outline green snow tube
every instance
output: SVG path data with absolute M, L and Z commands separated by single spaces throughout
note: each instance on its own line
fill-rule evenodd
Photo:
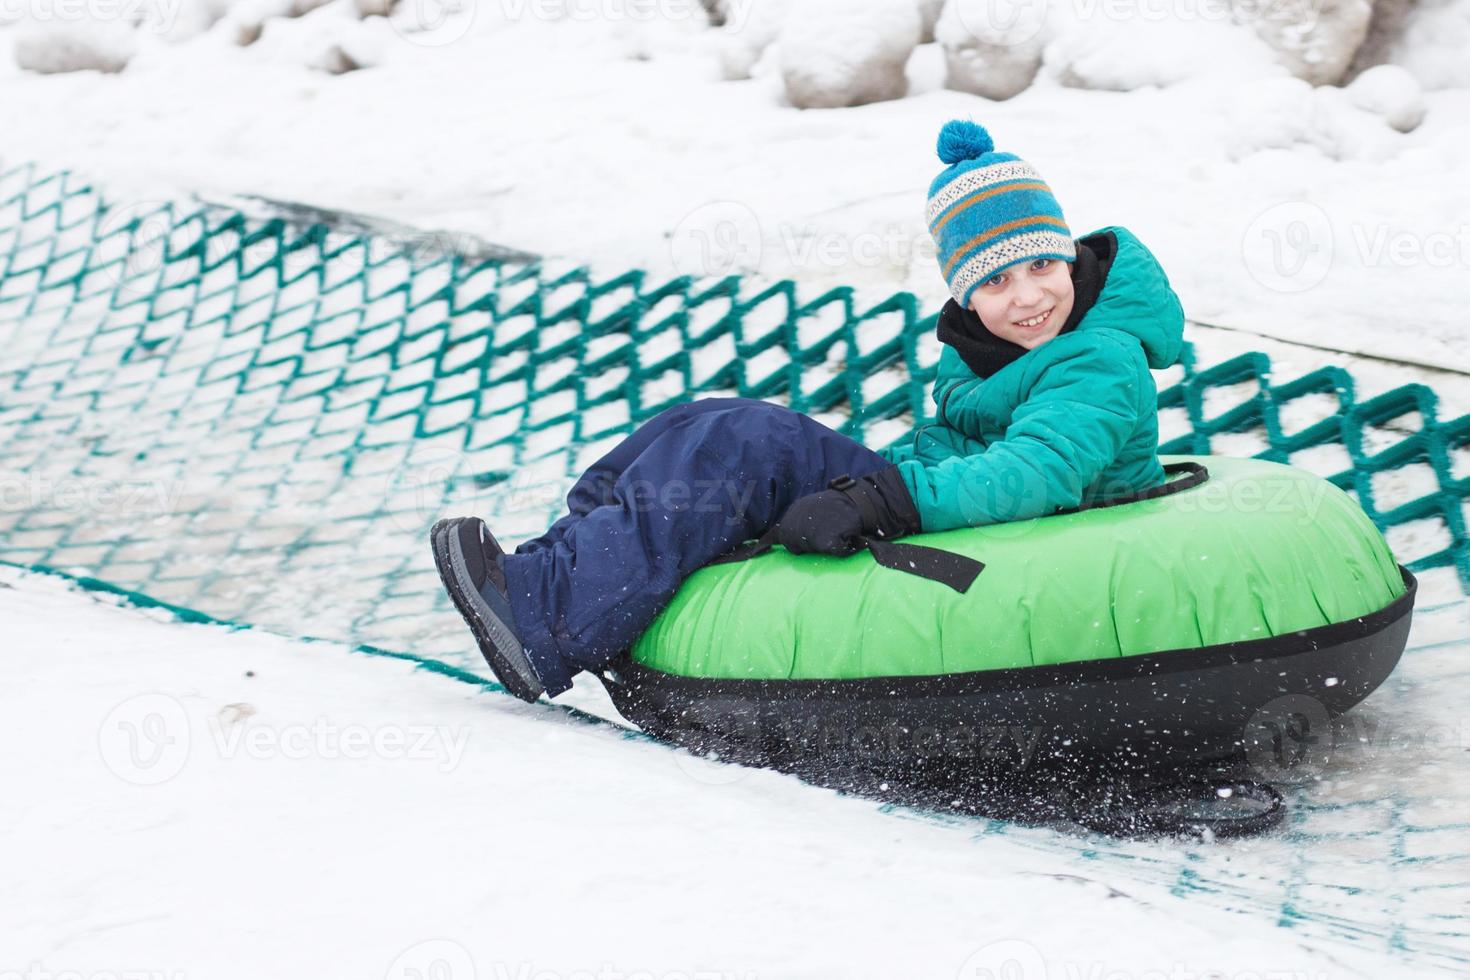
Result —
M 1390 674 L 1406 644 L 1415 587 L 1413 576 L 1396 563 L 1382 535 L 1350 496 L 1315 474 L 1256 458 L 1166 457 L 1171 483 L 1140 499 L 1012 523 L 913 536 L 886 545 L 914 544 L 975 570 L 964 587 L 909 573 L 866 552 L 844 558 L 771 550 L 746 560 L 711 565 L 693 574 L 633 648 L 601 677 L 621 713 L 647 730 L 682 743 L 770 763 L 818 755 L 828 764 L 1029 766 L 1049 762 L 1145 766 L 1218 759 L 1258 749 L 1292 725 L 1322 725 L 1364 698 Z

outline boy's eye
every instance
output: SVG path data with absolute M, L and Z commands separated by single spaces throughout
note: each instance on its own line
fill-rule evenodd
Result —
M 1039 271 L 1048 267 L 1052 260 L 1045 258 L 1041 258 L 1033 261 L 1032 268 Z
M 991 286 L 999 285 L 1004 278 L 1003 274 L 997 274 L 985 281 L 984 285 Z

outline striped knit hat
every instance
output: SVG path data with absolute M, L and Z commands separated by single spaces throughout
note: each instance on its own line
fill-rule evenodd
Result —
M 929 186 L 927 222 L 937 247 L 937 259 L 952 294 L 962 308 L 967 308 L 974 289 L 1002 268 L 1026 259 L 1047 258 L 1075 261 L 1075 245 L 1059 204 L 1034 167 L 1011 154 L 995 152 L 992 138 L 982 126 L 966 120 L 953 120 L 944 125 L 938 139 L 938 156 L 948 165 Z

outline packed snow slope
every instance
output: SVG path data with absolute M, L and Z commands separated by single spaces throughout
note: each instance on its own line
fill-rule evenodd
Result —
M 1449 960 L 1404 952 L 1400 938 L 1346 943 L 1253 908 L 1247 893 L 1252 876 L 1293 864 L 1300 836 L 1211 845 L 1135 844 L 1102 861 L 1089 840 L 904 811 L 810 787 L 785 776 L 712 764 L 549 704 L 524 705 L 497 690 L 343 647 L 209 625 L 186 625 L 73 590 L 59 579 L 0 569 L 0 606 L 7 642 L 0 660 L 1 824 L 8 886 L 0 900 L 0 976 L 288 977 L 464 980 L 509 977 L 779 978 L 1174 977 L 1384 978 L 1450 975 Z M 1413 879 L 1392 911 L 1430 926 L 1464 901 L 1463 869 L 1470 828 L 1430 806 L 1397 813 L 1398 821 L 1440 820 L 1461 857 L 1448 861 L 1407 854 L 1381 868 L 1361 848 L 1378 826 L 1339 823 L 1333 838 L 1365 859 L 1342 867 L 1341 903 L 1399 870 Z M 1237 884 L 1200 890 L 1159 869 L 1208 860 L 1237 868 Z M 1398 762 L 1464 782 L 1464 751 L 1447 766 L 1411 754 Z M 1433 656 L 1411 652 L 1405 673 L 1420 678 Z M 1463 609 L 1438 628 L 1463 629 Z

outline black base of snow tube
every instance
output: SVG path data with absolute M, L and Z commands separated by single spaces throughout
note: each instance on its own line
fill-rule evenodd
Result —
M 1269 638 L 1092 662 L 935 676 L 783 681 L 693 678 L 663 673 L 623 657 L 600 675 L 619 713 L 654 736 L 726 761 L 790 771 L 811 780 L 861 791 L 864 785 L 932 786 L 942 795 L 954 784 L 982 780 L 987 785 L 1078 785 L 1078 776 L 1100 784 L 1128 780 L 1134 785 L 1185 785 L 1204 775 L 1218 783 L 1234 762 L 1247 762 L 1252 776 L 1280 780 L 1306 755 L 1318 759 L 1332 719 L 1360 702 L 1389 676 L 1406 646 L 1417 582 L 1401 568 L 1407 592 L 1388 606 L 1363 618 Z

